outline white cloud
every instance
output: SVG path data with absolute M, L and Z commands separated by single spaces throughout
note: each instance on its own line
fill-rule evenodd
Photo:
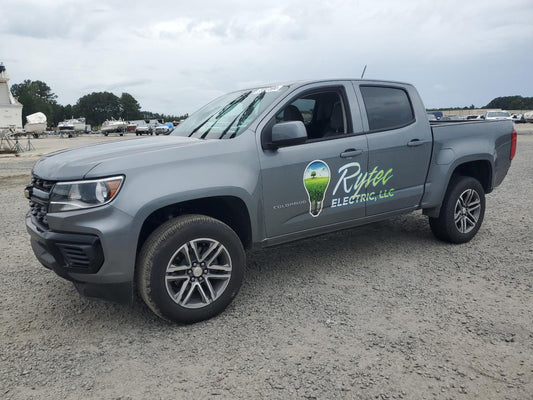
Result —
M 523 78 L 530 75 L 533 57 L 528 50 L 533 42 L 533 5 L 530 0 L 442 1 L 407 0 L 401 2 L 390 0 L 360 1 L 334 0 L 318 2 L 299 0 L 246 1 L 234 0 L 221 2 L 131 1 L 19 0 L 5 5 L 0 16 L 0 60 L 5 62 L 14 83 L 27 79 L 39 79 L 48 83 L 63 103 L 73 103 L 88 91 L 111 90 L 117 94 L 126 91 L 134 95 L 145 109 L 169 113 L 190 112 L 220 93 L 237 88 L 271 82 L 299 79 L 338 77 L 359 77 L 364 65 L 368 64 L 366 77 L 410 81 L 418 87 L 428 107 L 467 105 L 483 105 L 496 96 L 514 94 L 533 96 L 533 82 Z

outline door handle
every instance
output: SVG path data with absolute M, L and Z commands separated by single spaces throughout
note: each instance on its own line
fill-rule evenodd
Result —
M 422 145 L 426 143 L 426 142 L 419 139 L 413 139 L 407 143 L 407 146 L 412 147 L 414 147 Z
M 357 156 L 362 154 L 364 150 L 360 149 L 348 149 L 343 152 L 340 155 L 341 158 L 348 158 Z

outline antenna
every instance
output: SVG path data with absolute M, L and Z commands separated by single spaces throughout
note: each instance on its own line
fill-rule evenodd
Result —
M 361 75 L 361 78 L 359 79 L 363 79 L 365 73 L 367 68 L 367 65 L 365 65 L 363 71 Z

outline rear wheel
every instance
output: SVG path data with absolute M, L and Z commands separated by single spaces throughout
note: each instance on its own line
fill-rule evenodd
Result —
M 470 177 L 459 176 L 453 178 L 448 187 L 441 209 L 440 214 L 438 218 L 429 218 L 429 224 L 434 235 L 441 240 L 453 243 L 464 243 L 469 241 L 476 235 L 483 221 L 485 209 L 485 193 L 483 188 L 479 181 Z
M 137 283 L 141 297 L 151 310 L 163 319 L 184 323 L 193 323 L 210 318 L 220 313 L 227 307 L 238 292 L 243 280 L 245 261 L 245 253 L 239 238 L 233 230 L 223 223 L 215 219 L 200 215 L 187 215 L 170 220 L 154 231 L 143 246 L 137 266 Z

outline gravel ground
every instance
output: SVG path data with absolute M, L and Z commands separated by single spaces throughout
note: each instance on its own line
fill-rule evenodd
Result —
M 533 195 L 533 135 L 526 132 L 518 137 L 518 152 L 505 182 L 487 198 L 485 222 L 475 239 L 466 245 L 448 245 L 433 239 L 425 217 L 417 213 L 358 228 L 274 248 L 248 253 L 248 267 L 244 286 L 232 305 L 220 317 L 190 326 L 171 325 L 154 317 L 139 301 L 131 307 L 81 299 L 71 284 L 40 266 L 32 254 L 23 221 L 28 205 L 21 194 L 39 150 L 21 157 L 3 156 L 0 160 L 0 217 L 3 233 L 0 237 L 0 397 L 5 399 L 78 398 L 136 399 L 141 398 L 200 398 L 285 399 L 289 398 L 410 399 L 531 399 L 533 391 Z M 45 146 L 41 138 L 34 145 Z

